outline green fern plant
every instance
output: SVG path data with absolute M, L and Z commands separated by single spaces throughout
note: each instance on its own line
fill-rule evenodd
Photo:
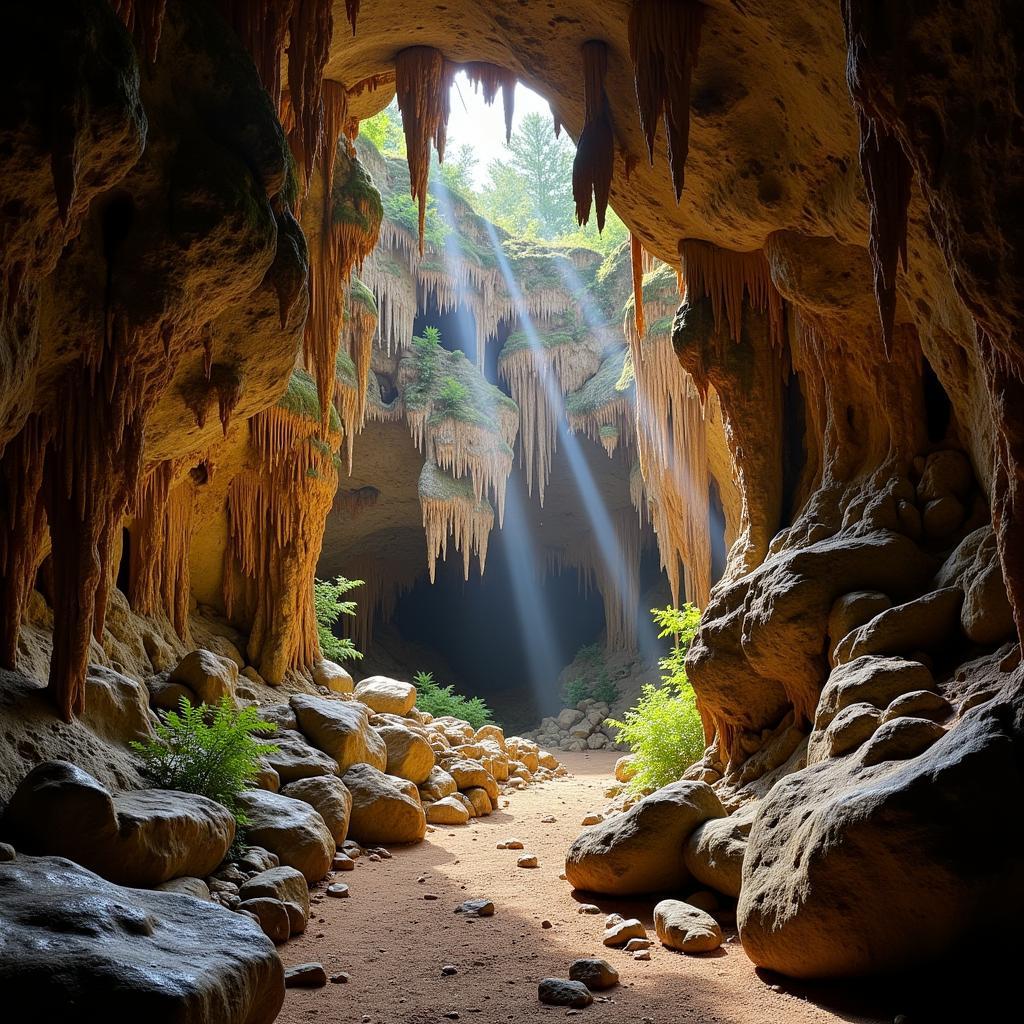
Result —
M 243 791 L 252 787 L 260 768 L 260 759 L 263 755 L 276 752 L 277 747 L 258 741 L 256 735 L 273 733 L 277 726 L 260 718 L 258 707 L 237 708 L 227 696 L 214 709 L 202 704 L 195 706 L 185 697 L 181 698 L 178 711 L 168 711 L 155 731 L 155 737 L 144 742 L 135 741 L 130 745 L 141 757 L 144 772 L 156 787 L 203 795 L 230 809 L 240 827 L 247 823 L 238 803 L 238 797 Z
M 660 627 L 659 638 L 673 637 L 673 647 L 659 662 L 661 686 L 648 684 L 643 687 L 640 699 L 620 720 L 608 719 L 608 723 L 617 729 L 616 741 L 627 744 L 634 755 L 635 774 L 628 786 L 635 793 L 649 792 L 678 780 L 689 766 L 702 756 L 705 746 L 705 736 L 693 689 L 686 676 L 685 657 L 700 622 L 700 611 L 688 602 L 681 608 L 652 609 L 653 620 Z
M 420 671 L 413 676 L 417 691 L 416 707 L 436 717 L 449 716 L 464 720 L 476 730 L 486 724 L 493 724 L 493 714 L 484 700 L 478 697 L 467 698 L 455 692 L 451 684 L 442 687 L 434 679 L 432 672 Z
M 345 600 L 344 596 L 352 590 L 365 584 L 363 580 L 351 580 L 339 575 L 332 580 L 314 580 L 314 608 L 317 621 L 318 638 L 322 655 L 326 658 L 336 662 L 362 659 L 363 653 L 357 650 L 350 638 L 336 636 L 332 628 L 343 615 L 355 616 L 357 604 L 352 600 Z

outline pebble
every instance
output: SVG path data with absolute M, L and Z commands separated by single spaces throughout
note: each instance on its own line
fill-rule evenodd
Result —
M 578 981 L 556 978 L 545 978 L 538 984 L 538 997 L 541 1002 L 548 1005 L 556 1005 L 580 1008 L 590 1005 L 593 1001 L 593 997 L 586 985 Z
M 350 893 L 348 884 L 343 883 L 333 883 L 327 887 L 326 894 L 331 897 L 338 898 L 348 898 Z
M 517 858 L 517 866 L 521 868 L 538 868 L 538 860 L 536 855 L 532 854 L 527 854 Z
M 337 853 L 334 857 L 332 864 L 332 869 L 336 871 L 347 871 L 354 870 L 355 866 L 355 861 L 345 853 Z
M 442 976 L 451 976 L 457 974 L 457 968 L 453 965 L 446 965 L 441 968 L 441 972 Z
M 445 1019 L 454 1020 L 460 1020 L 460 1013 L 453 1011 L 443 1014 Z
M 320 988 L 327 984 L 327 974 L 322 964 L 318 962 L 311 962 L 290 967 L 285 969 L 285 987 Z
M 589 812 L 582 820 L 581 824 L 584 826 L 590 826 L 598 824 L 604 821 L 604 816 L 597 812 Z
M 590 989 L 596 991 L 612 988 L 619 983 L 619 975 L 615 968 L 605 960 L 598 958 L 581 958 L 576 960 L 571 964 L 568 972 L 570 979 L 581 982 Z
M 542 929 L 550 929 L 553 927 L 551 920 L 542 920 L 541 925 Z
M 549 824 L 554 823 L 558 820 L 552 815 L 548 815 L 540 819 L 542 823 Z
M 606 928 L 603 938 L 604 946 L 622 946 L 632 938 L 646 938 L 646 932 L 641 922 L 636 918 L 626 920 L 622 920 Z
M 15 860 L 16 853 L 15 848 L 9 844 L 5 843 L 0 843 L 0 862 L 7 862 Z
M 426 901 L 436 901 L 440 899 L 439 895 L 432 893 L 423 893 L 423 899 Z
M 339 972 L 330 976 L 330 981 L 335 984 L 343 984 L 348 983 L 350 979 L 350 975 L 345 972 Z
M 632 938 L 626 944 L 624 949 L 628 952 L 635 952 L 648 949 L 652 946 L 651 940 L 647 938 Z
M 649 948 L 645 948 L 633 952 L 633 959 L 637 961 L 649 961 L 651 958 L 651 952 Z
M 492 901 L 484 898 L 465 901 L 455 908 L 455 913 L 465 914 L 469 916 L 489 917 L 494 915 L 495 911 L 495 907 Z
M 596 915 L 602 913 L 598 906 L 591 904 L 583 904 L 578 907 L 578 914 Z
M 505 841 L 504 848 L 512 850 L 519 850 L 524 849 L 524 843 L 516 838 Z

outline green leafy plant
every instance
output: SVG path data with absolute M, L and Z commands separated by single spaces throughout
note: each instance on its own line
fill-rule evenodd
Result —
M 660 627 L 659 638 L 673 637 L 672 650 L 658 662 L 662 673 L 660 685 L 646 684 L 635 706 L 625 713 L 623 720 L 608 719 L 608 723 L 617 729 L 616 741 L 627 744 L 634 755 L 635 774 L 628 787 L 635 793 L 649 792 L 678 780 L 688 767 L 701 757 L 705 746 L 704 730 L 693 689 L 686 676 L 685 656 L 699 625 L 701 612 L 689 603 L 680 608 L 651 609 L 654 621 Z
M 181 698 L 178 711 L 168 711 L 156 729 L 154 739 L 130 744 L 142 759 L 144 773 L 160 788 L 199 794 L 219 802 L 231 811 L 240 826 L 247 823 L 238 803 L 239 794 L 252 786 L 259 770 L 261 756 L 277 751 L 275 746 L 257 741 L 256 735 L 273 733 L 277 726 L 261 718 L 257 707 L 237 708 L 226 695 L 217 707 L 193 706 L 187 698 Z
M 597 680 L 592 686 L 590 695 L 597 701 L 610 705 L 614 704 L 619 696 L 619 689 L 616 683 L 610 678 L 606 672 L 602 672 Z
M 563 686 L 562 695 L 563 700 L 566 707 L 574 707 L 580 702 L 586 699 L 590 696 L 590 686 L 587 681 L 581 678 L 576 678 L 569 681 Z
M 450 716 L 467 721 L 476 730 L 483 725 L 493 723 L 493 714 L 484 700 L 479 697 L 467 698 L 455 692 L 452 685 L 440 686 L 434 679 L 432 672 L 420 671 L 415 674 L 414 679 L 417 690 L 416 706 L 434 717 Z
M 443 416 L 457 416 L 462 413 L 469 398 L 469 391 L 467 387 L 454 377 L 448 376 L 443 380 L 434 409 Z
M 356 602 L 352 600 L 345 600 L 344 596 L 353 589 L 363 585 L 364 581 L 347 579 L 341 575 L 331 580 L 314 580 L 314 604 L 320 648 L 324 657 L 333 661 L 356 660 L 363 658 L 362 652 L 358 651 L 350 638 L 336 636 L 332 628 L 343 615 L 354 616 L 356 611 Z

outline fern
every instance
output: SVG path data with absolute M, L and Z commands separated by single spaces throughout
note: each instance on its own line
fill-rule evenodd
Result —
M 356 601 L 343 599 L 345 594 L 364 583 L 362 580 L 349 580 L 341 575 L 332 580 L 314 580 L 314 604 L 320 648 L 324 657 L 334 661 L 357 660 L 362 658 L 364 654 L 356 649 L 351 639 L 336 636 L 332 628 L 343 615 L 354 616 L 357 608 Z
M 252 786 L 260 768 L 260 757 L 277 751 L 275 746 L 260 742 L 255 735 L 276 732 L 275 724 L 262 720 L 256 707 L 237 708 L 227 696 L 214 709 L 203 705 L 194 706 L 183 696 L 178 711 L 169 711 L 156 729 L 156 737 L 145 742 L 132 742 L 132 747 L 141 757 L 145 774 L 160 788 L 203 795 L 220 803 L 231 811 L 239 825 L 247 824 L 238 804 L 238 795 Z
M 415 674 L 414 679 L 417 690 L 417 707 L 435 717 L 449 716 L 464 720 L 477 730 L 484 725 L 493 723 L 493 714 L 484 700 L 478 697 L 468 698 L 454 692 L 453 686 L 449 684 L 443 687 L 435 682 L 432 672 L 420 671 Z

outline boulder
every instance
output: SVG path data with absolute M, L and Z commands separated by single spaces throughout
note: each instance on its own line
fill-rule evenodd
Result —
M 931 672 L 920 662 L 894 657 L 867 655 L 848 662 L 834 669 L 820 695 L 814 719 L 814 729 L 823 732 L 840 710 L 854 703 L 867 703 L 883 711 L 898 695 L 917 690 L 934 690 L 935 684 Z
M 298 780 L 287 785 L 281 790 L 282 794 L 293 799 L 304 801 L 318 812 L 334 838 L 336 845 L 343 843 L 347 836 L 352 802 L 351 795 L 340 778 L 333 775 L 325 775 Z
M 898 717 L 908 716 L 943 721 L 952 716 L 954 710 L 950 702 L 940 695 L 931 691 L 921 690 L 904 694 L 892 701 L 882 715 L 881 719 L 883 723 Z
M 493 804 L 486 790 L 481 787 L 470 787 L 464 791 L 466 796 L 472 804 L 477 817 L 489 816 L 493 810 Z
M 634 938 L 646 939 L 647 935 L 646 930 L 641 922 L 637 918 L 621 919 L 606 924 L 603 939 L 603 945 L 611 947 L 623 946 Z
M 146 685 L 149 696 L 149 701 L 152 707 L 159 710 L 176 711 L 180 709 L 182 699 L 187 699 L 190 704 L 194 706 L 199 703 L 199 699 L 192 689 L 180 682 L 171 682 L 166 675 L 151 676 L 146 681 Z
M 356 764 L 345 773 L 343 780 L 351 792 L 353 801 L 350 823 L 350 835 L 362 844 L 385 843 L 413 843 L 423 840 L 426 829 L 426 817 L 416 794 L 416 787 L 410 783 L 382 772 L 369 764 Z M 406 786 L 412 786 L 412 795 L 407 791 Z
M 236 698 L 235 688 L 238 680 L 238 667 L 234 661 L 208 650 L 199 649 L 189 653 L 182 659 L 171 673 L 169 682 L 182 684 L 190 688 L 202 703 L 213 705 L 220 703 L 221 699 L 228 696 L 233 702 Z
M 322 659 L 315 663 L 312 669 L 312 675 L 315 683 L 333 692 L 342 693 L 351 693 L 354 688 L 354 681 L 349 672 L 340 665 L 327 659 Z
M 278 866 L 260 872 L 240 885 L 238 894 L 243 902 L 259 898 L 268 898 L 298 908 L 301 918 L 298 928 L 292 920 L 289 932 L 298 933 L 304 930 L 309 917 L 310 901 L 307 881 L 300 871 L 288 866 Z
M 310 882 L 323 878 L 329 871 L 336 845 L 332 834 L 320 814 L 304 801 L 260 790 L 251 790 L 242 794 L 239 799 L 240 808 L 248 820 L 246 831 L 248 839 L 277 855 L 281 864 L 295 868 Z
M 484 786 L 490 777 L 484 767 L 479 761 L 467 759 L 460 759 L 447 764 L 447 771 L 455 781 L 457 788 L 464 791 L 470 788 Z
M 259 710 L 261 718 L 276 725 L 278 731 L 272 735 L 276 736 L 286 730 L 294 731 L 298 729 L 298 722 L 296 716 L 289 703 L 284 702 L 270 705 L 262 705 Z
M 962 583 L 965 595 L 961 613 L 961 626 L 967 638 L 981 645 L 994 646 L 1014 636 L 1015 627 L 998 553 L 994 531 L 988 526 L 982 534 L 974 558 L 965 571 Z
M 786 776 L 762 798 L 750 835 L 736 917 L 743 948 L 755 965 L 799 978 L 828 978 L 906 971 L 957 949 L 973 949 L 981 935 L 1015 934 L 1024 908 L 1024 864 L 1017 843 L 1007 840 L 1005 794 L 1024 787 L 1010 706 L 992 701 L 969 712 L 923 753 L 913 759 L 864 765 L 859 757 L 826 761 Z M 969 821 L 953 809 L 969 809 Z
M 207 900 L 211 898 L 210 890 L 206 882 L 200 878 L 186 876 L 170 880 L 155 887 L 156 891 L 184 894 L 198 899 Z
M 547 1005 L 567 1006 L 577 1008 L 589 1006 L 593 1001 L 593 997 L 587 986 L 579 981 L 555 978 L 545 978 L 538 984 L 538 997 L 541 1002 Z
M 882 713 L 874 705 L 864 702 L 858 702 L 849 705 L 838 712 L 824 731 L 815 729 L 809 737 L 807 763 L 812 764 L 830 757 L 841 756 L 858 748 L 874 733 L 881 721 Z
M 621 783 L 627 783 L 632 780 L 636 772 L 635 763 L 636 759 L 634 754 L 627 754 L 617 760 L 614 767 L 614 775 L 617 781 Z
M 860 590 L 843 595 L 833 605 L 828 618 L 829 655 L 830 663 L 835 664 L 835 648 L 853 630 L 865 624 L 879 614 L 892 606 L 892 601 L 887 595 L 879 591 L 868 591 Z
M 92 732 L 116 743 L 127 744 L 132 741 L 145 741 L 153 736 L 152 716 L 149 705 L 149 691 L 144 684 L 103 666 L 90 665 L 85 685 L 85 710 L 80 719 Z
M 654 919 L 657 936 L 664 946 L 683 952 L 690 953 L 709 952 L 719 947 L 723 940 L 722 930 L 713 917 L 705 911 L 679 900 L 669 899 L 659 902 L 654 909 Z
M 248 899 L 243 899 L 236 908 L 237 911 L 251 914 L 257 919 L 264 934 L 274 942 L 279 944 L 287 941 L 291 933 L 291 928 L 288 912 L 283 902 L 271 897 L 256 897 Z
M 296 714 L 301 731 L 314 745 L 334 759 L 342 773 L 355 764 L 368 764 L 383 771 L 387 762 L 387 751 L 384 742 L 370 726 L 367 709 L 357 702 L 300 694 L 292 695 L 290 703 Z
M 478 743 L 488 740 L 495 742 L 502 753 L 506 752 L 506 744 L 504 734 L 502 729 L 495 725 L 484 725 L 477 729 L 474 735 L 474 740 Z
M 453 777 L 446 771 L 438 766 L 434 766 L 431 770 L 427 778 L 419 787 L 419 791 L 423 799 L 438 801 L 457 792 L 458 787 Z
M 612 895 L 652 893 L 676 888 L 688 878 L 683 856 L 684 844 L 691 833 L 706 820 L 725 817 L 725 811 L 714 791 L 704 782 L 680 781 L 660 789 L 623 812 L 587 829 L 573 842 L 566 859 L 566 878 L 577 889 Z
M 235 823 L 231 813 L 220 804 L 201 796 L 166 790 L 139 790 L 113 795 L 90 775 L 68 762 L 56 761 L 39 763 L 22 781 L 0 820 L 0 834 L 26 853 L 67 857 L 118 884 L 152 887 L 181 876 L 206 877 L 220 864 L 234 839 Z
M 426 821 L 430 824 L 451 825 L 464 825 L 470 820 L 470 814 L 461 802 L 450 795 L 425 806 Z
M 861 758 L 863 764 L 872 765 L 891 760 L 904 760 L 918 756 L 945 734 L 945 730 L 938 724 L 928 719 L 911 717 L 900 717 L 892 719 L 880 726 L 864 749 Z
M 412 684 L 377 675 L 363 679 L 356 687 L 354 692 L 356 699 L 379 713 L 390 713 L 403 716 L 408 714 L 416 703 L 416 688 Z
M 310 744 L 300 732 L 280 729 L 263 742 L 268 746 L 277 747 L 275 751 L 264 754 L 262 759 L 277 773 L 281 784 L 287 784 L 301 779 L 320 776 L 337 775 L 339 769 L 338 764 L 332 757 Z
M 619 982 L 619 975 L 615 968 L 605 960 L 598 958 L 581 958 L 574 961 L 569 968 L 569 978 L 574 981 L 580 982 L 593 991 L 602 991 L 616 986 Z
M 710 819 L 697 827 L 687 839 L 683 852 L 684 865 L 695 880 L 729 897 L 736 898 L 740 893 L 743 863 L 749 833 L 756 810 L 756 803 L 751 802 L 727 817 Z
M 284 1002 L 283 968 L 273 944 L 248 917 L 178 893 L 153 892 L 119 887 L 67 859 L 20 856 L 0 866 L 0 918 L 4 923 L 4 954 L 0 959 L 0 984 L 8 1007 L 31 1007 L 32 1018 L 42 1021 L 145 1021 L 149 1024 L 271 1024 Z
M 377 729 L 377 733 L 384 742 L 387 750 L 386 773 L 420 784 L 427 780 L 435 764 L 434 753 L 428 741 L 422 736 L 410 729 L 399 725 L 386 725 Z

